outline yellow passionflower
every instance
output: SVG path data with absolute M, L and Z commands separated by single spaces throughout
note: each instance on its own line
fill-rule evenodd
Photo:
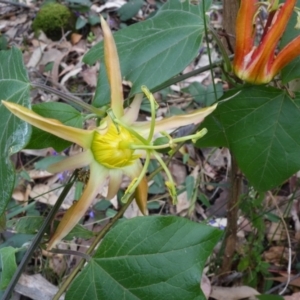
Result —
M 171 144 L 157 146 L 153 146 L 153 136 L 160 132 L 186 125 L 199 123 L 216 108 L 216 105 L 204 109 L 200 109 L 188 114 L 167 118 L 160 121 L 155 121 L 155 101 L 151 93 L 145 87 L 141 87 L 150 102 L 152 118 L 150 122 L 136 122 L 143 96 L 140 94 L 136 96 L 129 108 L 124 111 L 123 102 L 122 81 L 117 50 L 112 34 L 106 22 L 101 17 L 101 23 L 104 36 L 104 54 L 109 83 L 111 88 L 111 109 L 107 111 L 107 116 L 102 122 L 100 126 L 92 130 L 79 129 L 67 126 L 56 120 L 42 117 L 31 110 L 17 104 L 4 101 L 1 102 L 16 116 L 32 125 L 52 134 L 81 146 L 85 150 L 79 154 L 69 157 L 58 163 L 51 165 L 47 170 L 53 173 L 89 166 L 91 175 L 80 199 L 66 212 L 48 245 L 48 249 L 54 247 L 61 239 L 65 237 L 84 215 L 96 196 L 99 187 L 109 177 L 109 184 L 107 198 L 111 199 L 119 190 L 124 174 L 130 177 L 132 181 L 125 194 L 125 201 L 134 191 L 137 204 L 143 214 L 147 214 L 147 201 L 148 187 L 145 175 L 150 158 L 156 158 L 166 171 L 168 177 L 167 186 L 170 190 L 173 197 L 176 191 L 172 177 L 156 149 L 168 148 Z M 200 138 L 206 131 L 204 130 L 194 135 L 172 140 L 172 144 L 181 140 Z M 140 158 L 146 158 L 144 168 L 141 163 Z

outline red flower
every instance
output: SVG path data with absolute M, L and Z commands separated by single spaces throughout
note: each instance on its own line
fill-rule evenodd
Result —
M 264 84 L 270 82 L 279 71 L 300 54 L 300 35 L 287 44 L 277 55 L 275 53 L 278 43 L 284 32 L 288 22 L 292 14 L 297 1 L 295 0 L 287 0 L 283 5 L 278 5 L 278 1 L 271 1 L 268 8 L 269 14 L 264 30 L 262 38 L 258 46 L 254 46 L 255 30 L 255 20 L 261 3 L 257 0 L 241 0 L 241 4 L 236 21 L 236 46 L 233 67 L 235 73 L 240 79 L 253 84 Z

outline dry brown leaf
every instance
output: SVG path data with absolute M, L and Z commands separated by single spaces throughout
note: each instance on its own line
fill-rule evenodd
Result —
M 252 288 L 247 286 L 231 287 L 225 287 L 213 286 L 212 289 L 210 296 L 211 297 L 217 300 L 239 300 L 245 298 L 251 297 L 257 295 L 261 295 L 256 290 Z
M 296 292 L 298 293 L 294 293 L 293 295 L 288 296 L 284 296 L 284 299 L 287 300 L 299 300 L 300 298 L 300 292 Z
M 53 153 L 54 152 L 53 148 L 45 148 L 43 149 L 23 149 L 21 152 L 28 155 L 33 155 L 35 156 L 44 157 L 48 155 Z
M 286 239 L 286 232 L 284 227 L 281 222 L 279 223 L 272 222 L 268 225 L 267 232 L 267 239 L 270 241 L 281 241 Z
M 47 171 L 43 170 L 38 170 L 35 169 L 31 170 L 27 171 L 27 172 L 31 179 L 38 179 L 47 178 L 53 176 L 53 174 Z
M 81 40 L 82 36 L 81 34 L 76 33 L 72 33 L 71 37 L 71 41 L 72 45 L 75 45 L 76 44 Z
M 56 274 L 60 277 L 63 275 L 66 270 L 67 266 L 65 256 L 61 254 L 54 254 L 49 261 L 49 268 L 51 268 L 55 274 Z
M 31 185 L 29 184 L 27 184 L 25 189 L 24 185 L 17 186 L 14 190 L 12 196 L 12 198 L 16 200 L 17 201 L 23 202 L 27 202 L 28 201 L 31 190 Z
M 96 66 L 92 66 L 94 67 L 89 67 L 81 73 L 83 79 L 89 86 L 94 87 L 97 85 L 98 67 Z
M 125 210 L 124 216 L 126 219 L 130 219 L 138 216 L 143 216 L 143 215 L 140 211 L 137 205 L 135 199 L 129 206 L 126 211 Z
M 39 45 L 37 45 L 33 51 L 29 60 L 26 66 L 29 68 L 33 68 L 37 67 L 37 66 L 41 60 L 45 49 L 47 46 L 47 44 L 42 42 L 40 42 Z
M 283 260 L 288 261 L 289 257 L 288 248 L 287 248 L 283 246 L 274 246 L 269 249 L 269 250 L 264 252 L 263 255 L 264 258 L 267 262 L 272 263 L 277 265 L 281 265 L 283 262 Z
M 204 156 L 206 161 L 212 166 L 217 167 L 224 167 L 226 163 L 228 163 L 230 160 L 230 153 L 228 149 L 226 148 L 205 148 L 200 151 L 202 152 Z
M 48 204 L 52 206 L 55 204 L 59 196 L 63 189 L 60 184 L 54 184 L 50 186 L 45 184 L 36 184 L 33 188 L 30 194 L 30 197 L 42 203 Z M 66 197 L 61 207 L 64 209 L 67 209 L 73 204 L 75 192 L 75 187 L 72 187 L 70 191 Z
M 204 163 L 203 168 L 205 176 L 206 175 L 213 179 L 215 179 L 216 173 L 212 167 L 207 163 Z
M 37 300 L 51 300 L 57 292 L 58 288 L 46 280 L 43 276 L 39 274 L 31 275 L 22 274 L 15 288 L 15 291 L 22 295 L 29 297 L 30 299 Z M 63 300 L 65 296 L 61 296 L 58 300 Z
M 171 161 L 169 164 L 169 169 L 177 186 L 182 184 L 184 183 L 187 176 L 187 173 L 186 166 L 181 163 L 175 161 Z
M 277 281 L 284 283 L 287 282 L 287 278 L 288 280 L 287 276 L 282 276 L 280 277 L 274 277 L 268 278 L 268 280 L 272 280 Z M 290 281 L 289 284 L 290 285 L 297 286 L 295 287 L 300 287 L 300 278 L 296 278 L 296 279 Z
M 208 277 L 204 274 L 202 274 L 201 283 L 200 282 L 200 287 L 206 298 L 207 299 L 208 299 L 211 293 L 211 289 L 212 289 L 210 281 Z
M 214 204 L 207 209 L 206 213 L 208 217 L 222 217 L 226 216 L 227 212 L 227 203 L 229 195 L 229 191 L 226 189 L 220 193 L 219 197 L 215 200 Z
M 188 200 L 187 193 L 185 190 L 184 192 L 180 193 L 177 197 L 176 211 L 178 215 L 185 216 L 187 213 L 188 209 L 190 205 L 190 201 Z
M 61 80 L 61 85 L 64 85 L 67 81 L 70 78 L 78 74 L 82 71 L 82 63 L 80 63 L 76 66 L 74 66 L 74 68 L 64 75 L 64 76 Z

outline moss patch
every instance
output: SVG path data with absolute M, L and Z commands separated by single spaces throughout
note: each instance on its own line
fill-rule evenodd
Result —
M 32 27 L 35 32 L 42 30 L 48 37 L 54 40 L 60 39 L 62 35 L 62 29 L 65 31 L 72 29 L 74 26 L 74 17 L 71 11 L 65 6 L 61 4 L 55 3 L 49 3 L 41 8 L 33 22 Z

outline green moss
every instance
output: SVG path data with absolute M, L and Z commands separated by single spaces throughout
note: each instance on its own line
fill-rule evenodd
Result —
M 42 30 L 48 37 L 55 40 L 60 38 L 62 34 L 62 29 L 65 31 L 72 29 L 74 25 L 74 17 L 70 10 L 65 6 L 61 4 L 55 3 L 49 3 L 42 7 L 38 13 L 32 24 L 32 27 L 35 32 Z

